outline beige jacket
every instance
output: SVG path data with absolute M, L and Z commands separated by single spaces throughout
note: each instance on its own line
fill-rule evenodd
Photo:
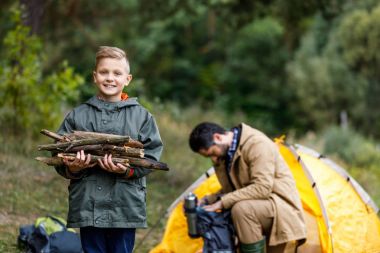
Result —
M 275 215 L 269 241 L 269 245 L 275 245 L 286 242 L 306 238 L 306 227 L 304 222 L 303 211 L 299 195 L 292 174 L 282 157 L 275 143 L 261 132 L 245 124 L 241 124 L 242 130 L 239 145 L 231 163 L 230 177 L 235 189 L 230 184 L 227 176 L 224 162 L 214 166 L 218 178 L 222 186 L 222 193 L 226 193 L 221 198 L 222 203 L 224 208 L 229 209 L 236 203 L 243 200 L 256 199 L 268 199 L 272 201 L 275 211 Z

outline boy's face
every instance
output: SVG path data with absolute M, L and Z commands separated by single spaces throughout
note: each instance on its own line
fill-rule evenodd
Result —
M 94 81 L 98 89 L 98 95 L 104 100 L 110 102 L 116 102 L 121 100 L 121 94 L 125 85 L 126 87 L 132 79 L 132 75 L 127 72 L 127 64 L 125 59 L 103 58 L 98 61 L 97 67 L 93 74 Z

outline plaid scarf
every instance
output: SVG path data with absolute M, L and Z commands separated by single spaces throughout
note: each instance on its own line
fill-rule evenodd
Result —
M 233 139 L 231 145 L 228 150 L 227 152 L 226 161 L 226 168 L 228 173 L 229 173 L 231 169 L 231 165 L 232 159 L 237 149 L 238 144 L 239 140 L 239 128 L 237 127 L 235 127 L 230 130 L 233 132 Z

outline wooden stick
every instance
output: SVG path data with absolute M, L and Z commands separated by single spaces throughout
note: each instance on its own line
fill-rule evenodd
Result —
M 98 138 L 114 138 L 123 137 L 122 135 L 118 135 L 102 133 L 95 132 L 81 131 L 76 131 L 76 130 L 72 132 L 74 133 L 68 134 L 68 136 L 72 136 L 76 138 L 74 139 L 81 139 Z
M 55 156 L 53 157 L 36 157 L 35 159 L 44 163 L 50 166 L 58 166 L 63 165 L 63 163 L 62 158 Z
M 45 150 L 52 151 L 56 150 L 65 151 L 77 146 L 89 145 L 98 144 L 115 144 L 128 143 L 131 137 L 127 136 L 123 136 L 121 137 L 115 137 L 111 138 L 107 137 L 101 137 L 94 139 L 88 139 L 74 140 L 70 142 L 67 142 L 52 144 L 39 145 L 37 150 Z
M 84 139 L 103 138 L 116 138 L 123 137 L 125 136 L 119 135 L 110 134 L 93 132 L 81 131 L 73 131 L 73 133 L 65 135 L 66 136 L 70 139 L 75 140 Z M 143 144 L 140 142 L 131 138 L 130 138 L 129 142 L 124 144 L 126 146 L 136 148 L 144 148 Z
M 167 164 L 155 161 L 151 159 L 145 158 L 144 159 L 138 158 L 134 158 L 130 157 L 126 158 L 117 158 L 113 157 L 112 160 L 115 163 L 120 163 L 126 166 L 135 166 L 147 168 L 149 169 L 160 170 L 168 171 L 169 169 L 167 165 Z M 58 166 L 63 165 L 63 163 L 62 158 L 66 157 L 73 160 L 76 156 L 76 154 L 70 153 L 61 153 L 54 157 L 36 157 L 35 159 L 44 163 L 50 166 Z M 98 159 L 102 159 L 103 157 L 101 156 L 91 155 L 91 162 L 97 162 Z
M 122 155 L 126 156 L 143 158 L 144 156 L 144 150 L 142 149 L 134 148 L 123 146 L 118 146 L 107 144 L 98 144 L 94 145 L 91 145 L 77 146 L 70 149 L 65 152 L 77 152 L 81 150 L 87 151 L 92 151 L 91 153 L 95 154 L 96 155 L 103 155 L 103 156 L 108 153 L 110 153 L 116 156 L 117 155 Z
M 133 157 L 119 156 L 122 158 L 128 159 L 131 166 L 135 166 L 142 167 L 150 169 L 161 170 L 168 171 L 169 169 L 168 165 L 165 163 L 156 161 L 152 159 L 146 158 L 137 158 Z
M 118 135 L 108 134 L 92 132 L 78 131 L 74 131 L 73 133 L 62 135 L 60 135 L 45 129 L 43 129 L 39 132 L 55 140 L 62 142 L 69 142 L 75 140 L 91 139 L 108 138 L 114 139 L 115 138 L 122 138 L 126 136 Z M 130 138 L 129 142 L 124 144 L 125 146 L 133 148 L 138 148 L 143 149 L 144 147 L 142 143 L 138 141 L 134 140 Z
M 45 135 L 49 137 L 54 139 L 55 140 L 64 142 L 65 141 L 66 141 L 65 137 L 61 135 L 55 133 L 47 130 L 46 129 L 42 129 L 40 132 L 40 133 Z
M 129 161 L 129 159 L 123 158 L 116 158 L 112 157 L 113 164 L 114 163 L 120 163 L 126 166 L 130 166 Z M 62 158 L 68 158 L 69 160 L 73 160 L 76 158 L 76 154 L 72 153 L 59 153 L 57 156 L 57 157 Z M 103 156 L 91 155 L 91 163 L 97 162 L 98 160 L 103 158 Z
M 74 160 L 76 156 L 76 154 L 65 153 L 61 153 L 56 156 L 52 157 L 36 157 L 35 159 L 44 163 L 50 166 L 59 166 L 64 165 L 62 158 L 67 158 L 70 160 Z M 120 163 L 124 165 L 125 166 L 129 167 L 128 159 L 112 158 L 112 161 L 115 163 Z M 97 156 L 91 155 L 91 163 L 97 162 L 99 158 L 103 158 L 101 156 Z
M 104 144 L 104 149 L 106 152 L 109 151 L 113 154 L 118 155 L 133 157 L 143 158 L 144 156 L 144 150 L 139 148 L 134 148 L 126 146 L 121 147 L 119 146 L 110 145 L 106 144 L 105 146 Z M 104 152 L 102 155 L 103 155 L 106 153 Z
M 143 149 L 144 147 L 142 143 L 138 141 L 134 140 L 131 139 L 129 142 L 124 144 L 124 146 L 134 148 L 138 148 Z
M 147 168 L 149 169 L 162 170 L 168 171 L 169 169 L 167 165 L 167 164 L 153 160 L 154 159 L 144 158 L 124 157 L 126 156 L 122 157 L 112 157 L 113 164 L 114 163 L 120 163 L 125 164 L 126 162 L 130 164 L 130 166 L 135 166 Z M 58 154 L 58 157 L 63 157 L 63 156 L 75 158 L 77 154 L 67 153 L 62 153 Z M 96 161 L 103 158 L 103 156 L 91 155 L 91 162 Z

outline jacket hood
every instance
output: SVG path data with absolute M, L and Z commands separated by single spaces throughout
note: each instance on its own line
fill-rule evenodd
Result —
M 100 110 L 104 108 L 113 109 L 119 109 L 125 107 L 134 106 L 139 105 L 139 104 L 136 97 L 128 98 L 127 100 L 123 100 L 116 102 L 109 102 L 101 100 L 96 96 L 94 96 L 89 99 L 89 100 L 84 103 L 91 106 L 92 106 Z

